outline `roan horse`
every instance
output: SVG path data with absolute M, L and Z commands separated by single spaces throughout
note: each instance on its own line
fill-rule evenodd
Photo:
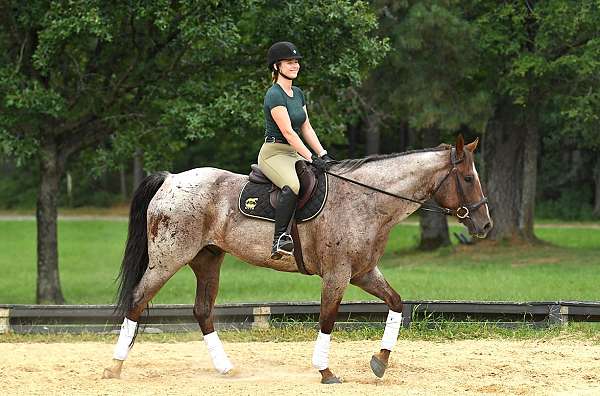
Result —
M 320 371 L 323 384 L 340 382 L 330 369 L 328 363 L 330 336 L 344 291 L 350 283 L 385 301 L 389 310 L 380 351 L 372 355 L 371 366 L 375 374 L 381 378 L 387 366 L 390 353 L 396 343 L 401 321 L 402 305 L 400 296 L 387 282 L 377 266 L 392 227 L 418 209 L 421 202 L 433 197 L 441 206 L 440 210 L 456 215 L 473 236 L 484 238 L 493 225 L 474 163 L 474 152 L 478 140 L 466 145 L 460 135 L 454 147 L 443 145 L 430 149 L 342 161 L 329 170 L 333 173 L 346 167 L 345 177 L 374 187 L 377 191 L 330 176 L 328 200 L 322 213 L 313 220 L 298 225 L 307 270 L 322 277 L 320 328 L 312 358 L 313 367 Z M 137 322 L 149 302 L 170 277 L 185 265 L 189 265 L 197 278 L 197 289 L 193 313 L 198 322 L 216 370 L 225 375 L 233 367 L 214 328 L 213 309 L 218 290 L 220 269 L 225 253 L 229 253 L 250 264 L 288 272 L 297 272 L 298 268 L 292 255 L 276 261 L 270 259 L 273 224 L 246 217 L 238 210 L 238 193 L 249 177 L 214 168 L 200 168 L 177 174 L 159 173 L 148 176 L 136 191 L 131 207 L 128 238 L 120 274 L 120 289 L 118 307 L 125 316 L 115 351 L 112 366 L 104 370 L 104 378 L 118 378 L 137 331 Z M 398 199 L 399 194 L 410 199 Z M 383 194 L 382 189 L 392 194 Z

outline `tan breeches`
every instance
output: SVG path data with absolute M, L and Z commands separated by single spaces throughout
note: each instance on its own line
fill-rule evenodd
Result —
M 303 158 L 297 153 L 293 147 L 287 144 L 275 143 L 264 143 L 260 150 L 258 157 L 258 165 L 261 171 L 277 186 L 282 189 L 286 185 L 291 188 L 293 192 L 297 195 L 300 187 L 295 168 L 295 163 Z

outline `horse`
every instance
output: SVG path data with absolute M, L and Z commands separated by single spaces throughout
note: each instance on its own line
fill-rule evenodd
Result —
M 454 146 L 443 145 L 433 148 L 341 161 L 330 168 L 328 172 L 345 176 L 330 177 L 328 198 L 322 213 L 312 220 L 298 224 L 298 232 L 302 242 L 306 270 L 322 278 L 319 330 L 312 357 L 312 366 L 321 373 L 321 382 L 327 384 L 341 382 L 328 365 L 331 332 L 347 284 L 353 284 L 385 302 L 389 309 L 380 350 L 372 356 L 370 364 L 375 376 L 382 377 L 388 365 L 390 353 L 395 347 L 402 318 L 402 299 L 386 280 L 377 265 L 382 255 L 392 227 L 417 210 L 425 200 L 432 198 L 439 204 L 439 212 L 456 215 L 474 237 L 485 238 L 492 226 L 487 200 L 484 195 L 474 161 L 474 153 L 479 139 L 467 145 L 460 134 Z M 149 175 L 136 190 L 131 204 L 127 243 L 119 275 L 120 282 L 117 308 L 124 316 L 112 363 L 103 373 L 103 378 L 120 378 L 123 363 L 136 337 L 139 318 L 149 302 L 166 282 L 183 266 L 189 265 L 195 274 L 197 285 L 193 314 L 198 323 L 215 369 L 222 374 L 230 372 L 233 367 L 215 330 L 213 320 L 214 306 L 219 286 L 220 267 L 226 252 L 252 265 L 288 272 L 299 272 L 293 255 L 277 260 L 270 259 L 273 224 L 247 217 L 238 210 L 238 194 L 249 177 L 208 166 L 176 174 L 162 172 Z

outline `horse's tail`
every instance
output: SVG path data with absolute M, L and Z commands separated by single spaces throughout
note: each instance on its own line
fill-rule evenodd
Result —
M 122 315 L 124 315 L 133 308 L 134 302 L 134 289 L 140 281 L 148 265 L 147 213 L 148 207 L 150 202 L 169 174 L 168 172 L 159 172 L 148 176 L 144 179 L 136 190 L 131 203 L 129 219 L 128 235 L 123 259 L 118 279 L 119 284 L 118 291 L 118 299 L 115 311 Z

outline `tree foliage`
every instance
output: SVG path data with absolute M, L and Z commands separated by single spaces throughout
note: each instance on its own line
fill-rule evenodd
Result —
M 316 104 L 360 82 L 365 73 L 385 55 L 387 44 L 374 34 L 377 24 L 366 3 L 338 0 L 309 2 L 291 1 L 284 4 L 266 0 L 213 0 L 108 2 L 97 0 L 48 1 L 36 0 L 26 2 L 3 0 L 0 7 L 0 149 L 20 163 L 39 162 L 40 185 L 38 201 L 38 272 L 51 278 L 49 288 L 38 282 L 38 300 L 62 301 L 58 283 L 56 243 L 56 200 L 59 182 L 71 158 L 83 150 L 98 149 L 97 164 L 109 164 L 112 159 L 130 156 L 134 149 L 143 148 L 148 167 L 158 167 L 190 141 L 217 134 L 243 136 L 247 133 L 260 133 L 262 97 L 269 83 L 264 58 L 269 45 L 278 40 L 294 40 L 306 55 L 307 96 Z M 329 117 L 330 130 L 339 132 L 342 123 L 335 117 Z

